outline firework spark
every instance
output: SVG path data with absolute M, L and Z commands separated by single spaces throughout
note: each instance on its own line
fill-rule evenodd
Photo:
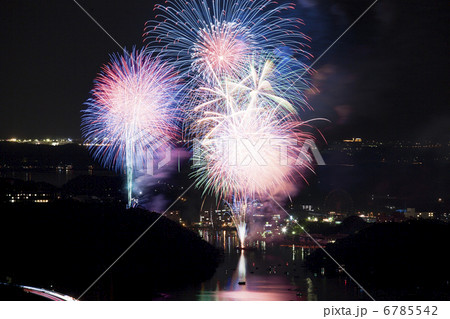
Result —
M 230 1 L 225 0 L 199 1 L 192 0 L 180 1 L 174 1 L 168 0 L 166 5 L 156 5 L 155 9 L 158 13 L 157 17 L 158 21 L 149 21 L 146 30 L 146 34 L 152 47 L 156 46 L 160 47 L 164 55 L 171 60 L 181 71 L 190 75 L 191 81 L 198 82 L 198 80 L 215 83 L 223 76 L 235 75 L 250 62 L 253 56 L 265 52 L 273 52 L 284 47 L 290 47 L 294 54 L 309 56 L 303 49 L 307 46 L 302 42 L 310 39 L 299 31 L 299 27 L 302 21 L 296 18 L 283 18 L 281 12 L 295 8 L 292 3 L 278 5 L 274 0 L 252 0 Z
M 158 58 L 153 58 L 141 51 L 133 50 L 130 54 L 126 53 L 122 56 L 113 55 L 109 64 L 105 65 L 96 79 L 90 98 L 86 101 L 87 108 L 83 111 L 82 122 L 82 133 L 94 157 L 100 161 L 104 167 L 127 173 L 128 206 L 133 206 L 133 175 L 136 170 L 145 168 L 148 163 L 153 157 L 157 148 L 167 147 L 178 132 L 176 104 L 174 99 L 178 95 L 179 82 L 175 71 Z

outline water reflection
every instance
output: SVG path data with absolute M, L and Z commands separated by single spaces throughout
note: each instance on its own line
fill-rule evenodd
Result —
M 308 301 L 318 301 L 317 296 L 314 292 L 313 282 L 312 282 L 311 278 L 306 278 L 307 287 L 307 291 Z
M 344 278 L 327 278 L 319 273 L 315 274 L 308 271 L 303 265 L 304 258 L 309 254 L 311 250 L 293 246 L 281 246 L 263 241 L 258 241 L 253 244 L 254 250 L 240 250 L 236 249 L 239 243 L 235 232 L 203 230 L 200 233 L 204 239 L 224 250 L 224 259 L 217 269 L 212 278 L 197 286 L 190 287 L 181 291 L 169 292 L 168 300 L 211 300 L 220 301 L 247 300 L 251 301 L 292 300 L 365 300 L 365 296 L 358 292 L 357 288 L 344 284 Z
M 241 254 L 239 259 L 238 268 L 239 281 L 238 282 L 239 285 L 245 285 L 246 283 L 246 261 L 245 257 L 244 252 L 245 251 L 241 250 Z
M 236 248 L 239 244 L 239 240 L 235 231 L 225 231 L 227 230 L 220 231 L 205 229 L 199 229 L 199 235 L 206 241 L 217 247 L 222 248 L 224 252 L 229 253 Z
M 220 279 L 215 281 L 215 287 L 214 291 L 207 289 L 209 284 L 202 284 L 201 289 L 197 296 L 199 300 L 232 301 L 260 301 L 283 300 L 298 300 L 295 290 L 285 287 L 290 287 L 288 279 L 280 276 L 276 276 L 266 277 L 265 272 L 276 275 L 275 264 L 266 269 L 263 267 L 259 268 L 256 263 L 249 264 L 246 257 L 247 251 L 240 251 L 238 261 L 235 268 L 230 268 L 231 272 L 225 269 L 225 275 L 232 275 L 225 278 L 225 280 Z M 251 273 L 247 276 L 247 267 L 251 269 Z

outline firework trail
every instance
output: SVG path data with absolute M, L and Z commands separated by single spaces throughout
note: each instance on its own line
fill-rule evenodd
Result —
M 174 70 L 158 58 L 153 58 L 142 50 L 138 51 L 133 49 L 129 55 L 126 51 L 123 56 L 113 55 L 109 64 L 104 66 L 94 82 L 94 87 L 91 92 L 91 97 L 86 101 L 87 108 L 83 110 L 82 121 L 82 134 L 94 157 L 100 161 L 103 166 L 127 174 L 127 189 L 128 207 L 133 206 L 136 201 L 133 197 L 133 187 L 134 171 L 148 167 L 157 149 L 168 147 L 178 131 L 177 114 L 175 99 L 179 90 L 179 80 Z
M 218 198 L 223 199 L 229 204 L 242 246 L 244 245 L 246 224 L 245 219 L 249 201 L 259 197 L 264 197 L 275 192 L 288 192 L 288 187 L 298 173 L 301 177 L 305 168 L 313 170 L 308 161 L 298 162 L 299 155 L 309 160 L 310 156 L 302 147 L 306 140 L 311 138 L 311 134 L 302 130 L 308 123 L 300 120 L 290 102 L 283 96 L 276 95 L 271 84 L 267 80 L 273 67 L 270 61 L 266 61 L 261 69 L 250 67 L 250 74 L 246 74 L 234 80 L 227 80 L 219 86 L 211 88 L 207 87 L 199 88 L 205 92 L 204 101 L 192 110 L 194 120 L 191 126 L 192 134 L 199 138 L 198 147 L 194 148 L 194 176 L 198 187 L 202 187 L 205 193 L 215 194 Z
M 234 198 L 232 204 L 225 201 L 226 204 L 230 210 L 230 215 L 235 226 L 240 243 L 241 248 L 245 246 L 245 240 L 247 233 L 247 221 L 246 217 L 248 210 L 248 202 L 247 198 L 239 201 Z
M 282 12 L 295 8 L 293 3 L 280 4 L 272 0 L 243 0 L 239 1 L 217 0 L 197 0 L 174 1 L 168 0 L 165 5 L 156 5 L 154 10 L 158 13 L 156 17 L 159 21 L 149 21 L 146 28 L 146 35 L 151 47 L 159 47 L 164 55 L 192 82 L 218 83 L 223 76 L 236 76 L 250 62 L 253 56 L 263 53 L 273 53 L 284 48 L 290 48 L 294 55 L 310 56 L 303 49 L 307 46 L 301 41 L 310 39 L 298 30 L 303 21 L 296 18 L 281 17 Z

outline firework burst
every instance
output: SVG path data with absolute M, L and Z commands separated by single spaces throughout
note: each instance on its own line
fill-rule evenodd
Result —
M 305 168 L 312 170 L 309 154 L 301 146 L 313 136 L 302 129 L 309 124 L 300 120 L 291 104 L 288 100 L 289 96 L 278 95 L 270 81 L 274 67 L 272 61 L 266 61 L 260 69 L 250 65 L 249 72 L 235 80 L 228 79 L 216 87 L 201 87 L 199 90 L 204 92 L 202 102 L 192 109 L 191 133 L 198 138 L 194 151 L 194 176 L 197 186 L 203 188 L 205 193 L 214 194 L 219 198 L 224 200 L 231 209 L 233 221 L 238 231 L 238 236 L 243 247 L 246 235 L 246 215 L 249 201 L 277 193 L 288 194 L 292 183 L 297 175 L 303 176 Z
M 255 54 L 271 52 L 283 47 L 289 47 L 296 54 L 309 55 L 303 50 L 306 45 L 302 41 L 308 38 L 299 31 L 301 20 L 294 18 L 283 18 L 281 12 L 295 8 L 292 3 L 278 5 L 274 0 L 244 0 L 238 1 L 216 0 L 209 1 L 203 0 L 169 1 L 164 5 L 156 5 L 155 9 L 158 13 L 157 17 L 158 21 L 149 21 L 145 33 L 150 41 L 151 46 L 159 46 L 166 57 L 172 60 L 175 65 L 195 82 L 202 81 L 209 83 L 217 83 L 224 76 L 236 75 L 249 62 Z
M 242 246 L 245 239 L 246 227 L 245 217 L 249 202 L 256 198 L 281 192 L 288 193 L 288 185 L 293 182 L 297 174 L 302 175 L 305 169 L 312 169 L 308 161 L 297 161 L 300 156 L 309 159 L 309 155 L 301 146 L 312 136 L 302 129 L 307 125 L 297 114 L 300 109 L 309 108 L 303 92 L 311 86 L 302 76 L 310 69 L 296 59 L 302 56 L 311 57 L 304 49 L 309 38 L 299 31 L 302 21 L 288 16 L 288 10 L 295 8 L 292 3 L 279 4 L 272 0 L 242 0 L 238 1 L 216 0 L 167 0 L 164 5 L 156 5 L 156 20 L 148 22 L 145 34 L 150 46 L 159 48 L 162 54 L 183 76 L 189 89 L 183 97 L 187 117 L 185 123 L 190 138 L 195 138 L 193 176 L 198 187 L 202 187 L 205 193 L 214 194 L 225 201 L 233 213 L 233 218 Z
M 310 135 L 301 131 L 302 122 L 294 119 L 282 118 L 262 107 L 249 107 L 245 109 L 229 110 L 224 113 L 205 111 L 205 117 L 197 122 L 197 128 L 203 136 L 199 141 L 199 147 L 194 150 L 194 158 L 196 162 L 194 175 L 197 180 L 197 185 L 204 187 L 205 191 L 217 194 L 222 198 L 229 200 L 234 196 L 239 200 L 248 197 L 265 196 L 275 190 L 282 190 L 286 183 L 292 179 L 292 175 L 296 172 L 301 172 L 304 167 L 295 167 L 297 161 L 302 150 L 301 145 Z M 308 158 L 309 154 L 302 154 Z
M 306 80 L 302 80 L 303 85 L 295 87 L 291 84 L 297 78 L 297 74 L 285 63 L 269 58 L 265 59 L 261 57 L 256 58 L 244 68 L 238 76 L 224 78 L 217 86 L 202 86 L 190 94 L 190 107 L 186 108 L 186 115 L 185 122 L 187 135 L 193 138 L 198 138 L 200 131 L 204 131 L 205 125 L 198 125 L 209 111 L 214 112 L 222 112 L 241 110 L 243 106 L 250 110 L 266 110 L 274 117 L 285 120 L 298 114 L 298 109 L 311 109 L 303 92 L 311 87 Z
M 175 71 L 158 58 L 152 58 L 143 51 L 133 50 L 130 54 L 126 53 L 122 56 L 113 55 L 109 64 L 105 65 L 95 81 L 91 96 L 86 103 L 87 107 L 83 112 L 82 121 L 82 130 L 83 136 L 93 155 L 104 166 L 127 174 L 128 205 L 133 206 L 133 174 L 136 170 L 145 168 L 157 148 L 167 147 L 178 132 L 176 104 L 174 99 L 178 95 L 179 82 Z

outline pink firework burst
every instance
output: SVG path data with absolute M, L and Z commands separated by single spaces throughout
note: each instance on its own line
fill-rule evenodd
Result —
M 83 112 L 82 121 L 82 133 L 93 154 L 104 166 L 127 173 L 128 201 L 131 205 L 133 174 L 135 170 L 145 168 L 157 148 L 167 147 L 178 134 L 177 111 L 176 99 L 179 88 L 178 76 L 174 71 L 158 58 L 153 58 L 142 51 L 133 51 L 129 54 L 125 52 L 124 56 L 113 55 L 110 63 L 104 66 L 96 79 L 90 98 L 86 103 L 87 107 Z

